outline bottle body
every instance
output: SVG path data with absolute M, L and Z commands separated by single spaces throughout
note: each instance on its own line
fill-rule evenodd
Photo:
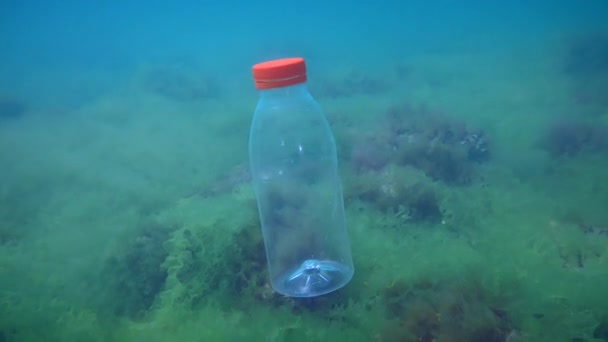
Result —
M 293 297 L 313 297 L 331 292 L 345 285 L 351 279 L 354 272 L 349 239 L 346 228 L 342 191 L 338 172 L 336 146 L 330 127 L 318 104 L 308 91 L 305 83 L 261 91 L 259 101 L 252 121 L 249 144 L 249 153 L 252 181 L 256 196 L 268 262 L 271 284 L 278 293 Z

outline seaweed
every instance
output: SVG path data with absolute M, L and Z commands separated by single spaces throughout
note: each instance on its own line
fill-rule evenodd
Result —
M 107 301 L 102 305 L 109 306 L 115 315 L 129 317 L 133 319 L 139 319 L 143 318 L 152 305 L 158 293 L 162 290 L 168 273 L 161 266 L 168 254 L 163 245 L 172 229 L 172 228 L 150 223 L 141 226 L 137 235 L 126 243 L 124 250 L 108 260 L 102 273 L 101 284 L 107 286 L 109 290 Z
M 436 144 L 430 143 L 418 143 L 410 146 L 406 146 L 399 151 L 399 156 L 398 160 L 400 164 L 413 166 L 423 171 L 426 175 L 434 180 L 441 181 L 449 185 L 466 185 L 472 182 L 474 175 L 474 170 L 468 160 L 466 152 L 461 149 L 445 144 Z
M 472 164 L 476 161 L 484 161 L 488 159 L 489 149 L 481 131 L 474 131 L 467 129 L 464 123 L 451 119 L 439 112 L 432 112 L 424 107 L 416 109 L 406 104 L 389 109 L 389 121 L 394 133 L 394 141 L 397 164 L 414 166 L 423 171 L 432 179 L 444 182 L 450 185 L 465 185 L 470 183 L 474 176 Z
M 352 147 L 350 160 L 352 165 L 357 172 L 367 171 L 371 170 L 374 171 L 378 171 L 384 168 L 389 163 L 391 156 L 391 151 L 388 144 L 377 141 L 370 141 L 359 144 Z
M 428 221 L 434 223 L 439 223 L 442 219 L 442 215 L 439 203 L 439 199 L 435 191 L 429 186 L 422 183 L 417 183 L 407 188 L 408 195 L 405 202 L 408 209 L 410 219 L 415 222 L 424 221 Z
M 210 231 L 208 227 L 191 231 L 189 230 L 183 232 L 188 242 L 184 245 L 189 255 L 177 274 L 178 279 L 187 289 L 188 294 L 183 297 L 184 305 L 193 309 L 206 303 L 209 298 L 213 298 L 220 307 L 226 310 L 239 310 L 249 312 L 261 306 L 288 311 L 295 315 L 310 313 L 333 322 L 344 322 L 346 319 L 343 308 L 358 295 L 342 289 L 323 296 L 312 298 L 289 298 L 275 292 L 271 286 L 267 271 L 267 262 L 261 230 L 258 224 L 245 223 L 232 234 L 229 239 L 223 242 L 206 233 Z M 213 230 L 225 230 L 220 221 Z M 205 248 L 203 245 L 214 246 Z
M 540 145 L 552 158 L 569 157 L 575 157 L 585 151 L 600 153 L 608 152 L 608 127 L 602 124 L 587 122 L 561 119 L 551 123 L 540 141 Z
M 182 250 L 181 266 L 176 274 L 178 280 L 185 286 L 187 294 L 183 303 L 186 307 L 195 308 L 206 303 L 207 299 L 211 297 L 218 299 L 219 304 L 228 308 L 238 307 L 244 309 L 253 301 L 279 300 L 268 284 L 265 250 L 260 228 L 257 224 L 247 223 L 236 229 L 232 236 L 227 239 L 220 238 L 215 234 L 210 234 L 209 231 L 227 231 L 222 222 L 217 222 L 214 227 L 199 227 L 191 229 L 186 229 L 181 232 L 183 239 Z M 234 303 L 234 298 L 240 299 Z
M 422 222 L 437 223 L 442 220 L 442 215 L 440 203 L 441 199 L 433 187 L 428 183 L 411 179 L 404 169 L 398 168 L 388 169 L 378 174 L 367 174 L 358 176 L 346 188 L 345 197 L 348 201 L 356 198 L 371 205 L 375 209 L 411 222 Z
M 386 309 L 386 315 L 390 322 L 380 333 L 380 340 L 387 341 L 481 341 L 479 342 L 504 341 L 514 331 L 507 311 L 494 307 L 492 301 L 488 299 L 482 287 L 474 284 L 455 284 L 433 283 L 424 279 L 410 285 L 403 280 L 399 280 L 391 284 L 383 290 L 381 296 Z
M 239 164 L 231 169 L 227 172 L 223 173 L 205 189 L 198 194 L 204 197 L 213 197 L 230 193 L 243 184 L 251 181 L 251 176 L 248 164 Z
M 232 245 L 236 247 L 237 251 L 235 251 L 239 258 L 232 259 L 230 263 L 235 272 L 234 282 L 232 288 L 235 294 L 241 295 L 250 290 L 253 290 L 253 297 L 262 301 L 270 298 L 277 299 L 274 295 L 268 292 L 269 286 L 266 269 L 267 263 L 264 245 L 260 227 L 257 225 L 248 225 L 233 235 L 233 241 Z
M 371 135 L 363 139 L 352 147 L 350 162 L 356 172 L 379 171 L 392 163 L 404 166 L 411 166 L 421 170 L 430 178 L 451 185 L 466 185 L 471 183 L 475 177 L 474 167 L 476 163 L 486 162 L 491 158 L 488 140 L 482 130 L 467 128 L 464 123 L 450 118 L 440 112 L 431 111 L 424 106 L 416 108 L 405 102 L 397 106 L 391 107 L 387 112 L 382 126 L 374 130 Z

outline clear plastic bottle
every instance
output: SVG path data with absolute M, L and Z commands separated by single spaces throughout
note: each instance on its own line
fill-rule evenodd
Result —
M 311 297 L 326 294 L 342 287 L 350 281 L 354 272 L 350 244 L 346 228 L 342 192 L 338 171 L 336 145 L 329 125 L 320 107 L 306 87 L 306 68 L 303 58 L 287 58 L 253 65 L 253 77 L 260 96 L 252 121 L 249 144 L 250 165 L 265 245 L 271 283 L 276 291 L 289 297 Z

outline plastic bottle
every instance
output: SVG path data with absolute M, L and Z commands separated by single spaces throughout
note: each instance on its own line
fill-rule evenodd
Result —
M 303 58 L 286 58 L 253 65 L 253 77 L 260 96 L 251 125 L 249 145 L 249 155 L 253 186 L 256 196 L 264 240 L 271 284 L 275 291 L 290 297 L 312 297 L 326 294 L 342 287 L 350 281 L 354 272 L 350 244 L 346 228 L 342 192 L 338 171 L 336 145 L 329 125 L 320 107 L 306 87 L 306 67 Z

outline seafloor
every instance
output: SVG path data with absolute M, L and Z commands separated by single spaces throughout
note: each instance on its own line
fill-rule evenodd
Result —
M 263 245 L 247 168 L 248 129 L 256 98 L 245 66 L 242 77 L 227 86 L 220 77 L 189 63 L 147 65 L 111 81 L 102 93 L 90 88 L 74 90 L 85 100 L 72 104 L 39 103 L 8 95 L 0 100 L 0 341 L 552 341 L 608 341 L 608 62 L 608 36 L 590 34 L 573 36 L 526 51 L 441 51 L 396 58 L 376 67 L 342 63 L 339 67 L 310 63 L 310 90 L 325 110 L 337 140 L 348 224 L 356 270 L 352 283 L 331 295 L 299 301 L 275 295 L 268 285 Z

